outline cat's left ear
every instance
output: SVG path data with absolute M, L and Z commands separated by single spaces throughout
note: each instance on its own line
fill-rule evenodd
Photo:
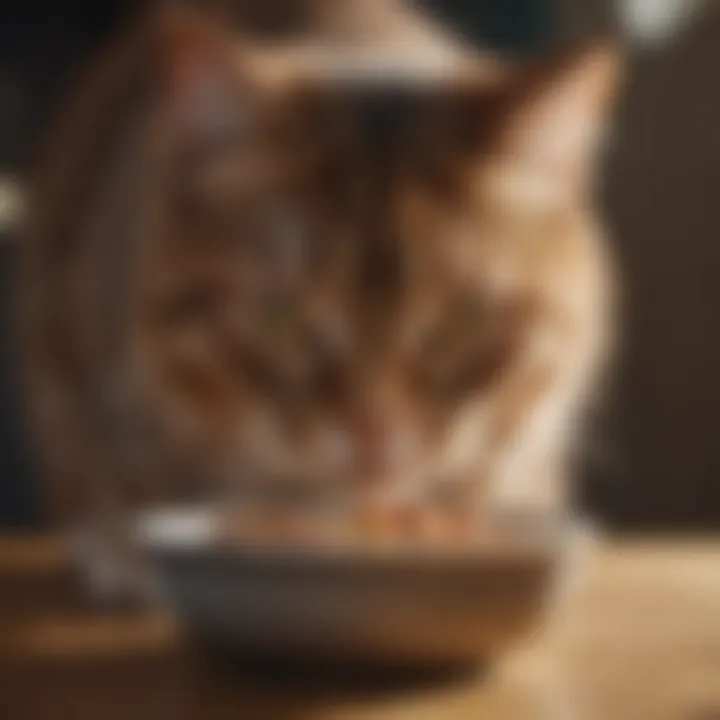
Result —
M 253 111 L 254 98 L 251 56 L 228 31 L 203 13 L 177 8 L 162 10 L 158 18 L 160 90 L 166 107 L 171 114 L 174 126 L 184 134 L 199 137 L 207 136 L 236 124 Z
M 566 53 L 535 65 L 514 83 L 500 134 L 495 147 L 505 158 L 545 178 L 547 183 L 556 183 L 568 191 L 584 187 L 591 177 L 598 151 L 606 134 L 608 117 L 620 78 L 621 55 L 617 47 L 607 44 L 599 44 L 582 50 Z

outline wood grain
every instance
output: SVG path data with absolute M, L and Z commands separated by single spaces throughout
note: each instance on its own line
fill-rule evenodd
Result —
M 231 669 L 212 666 L 186 645 L 174 624 L 166 617 L 91 608 L 78 597 L 62 553 L 52 538 L 0 538 L 0 716 L 5 720 L 116 720 L 223 720 L 227 718 L 349 720 L 536 720 L 720 720 L 720 540 L 676 541 L 618 541 L 605 544 L 593 554 L 580 583 L 526 646 L 497 664 L 486 676 L 437 678 L 411 683 L 386 682 L 375 686 L 272 683 L 248 664 Z

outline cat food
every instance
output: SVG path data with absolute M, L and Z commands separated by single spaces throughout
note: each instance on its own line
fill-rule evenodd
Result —
M 256 509 L 226 514 L 220 524 L 220 537 L 222 541 L 252 545 L 278 545 L 341 546 L 350 545 L 370 548 L 402 545 L 443 546 L 459 546 L 473 544 L 480 534 L 477 525 L 470 513 L 461 513 L 456 510 L 427 506 L 376 507 L 360 507 L 339 513 L 307 512 Z

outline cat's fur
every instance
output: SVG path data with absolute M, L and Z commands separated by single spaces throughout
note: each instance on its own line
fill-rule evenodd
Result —
M 441 25 L 431 16 L 423 12 L 409 0 L 347 0 L 340 2 L 333 0 L 245 0 L 164 0 L 173 6 L 198 7 L 207 12 L 213 12 L 243 37 L 270 43 L 294 41 L 300 38 L 337 45 L 365 43 L 402 47 L 406 50 L 414 48 L 425 54 L 435 48 L 442 48 L 447 52 L 458 54 L 472 52 L 456 35 Z
M 471 487 L 478 504 L 559 502 L 572 430 L 604 352 L 610 293 L 608 266 L 593 210 L 593 162 L 615 73 L 614 55 L 603 47 L 572 53 L 500 76 L 465 69 L 454 77 L 410 77 L 403 62 L 371 77 L 341 79 L 329 58 L 267 63 L 273 52 L 254 49 L 193 14 L 166 12 L 114 48 L 84 84 L 50 145 L 34 187 L 27 248 L 25 322 L 30 410 L 51 503 L 63 520 L 111 540 L 130 510 L 150 503 L 225 496 L 252 482 L 312 483 L 422 495 L 453 485 Z

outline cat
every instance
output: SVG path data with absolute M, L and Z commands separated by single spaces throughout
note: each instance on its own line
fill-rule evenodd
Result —
M 612 269 L 594 209 L 594 168 L 617 76 L 616 53 L 604 45 L 579 49 L 494 74 L 469 61 L 433 74 L 407 63 L 407 53 L 386 56 L 379 71 L 364 54 L 301 51 L 260 48 L 197 11 L 164 10 L 121 40 L 89 74 L 41 158 L 29 202 L 22 305 L 28 411 L 51 507 L 65 528 L 84 538 L 97 590 L 117 595 L 137 581 L 138 569 L 125 540 L 126 520 L 137 509 L 160 503 L 226 498 L 247 486 L 318 486 L 422 498 L 450 488 L 469 488 L 477 508 L 562 503 L 573 430 L 603 364 L 612 325 Z

